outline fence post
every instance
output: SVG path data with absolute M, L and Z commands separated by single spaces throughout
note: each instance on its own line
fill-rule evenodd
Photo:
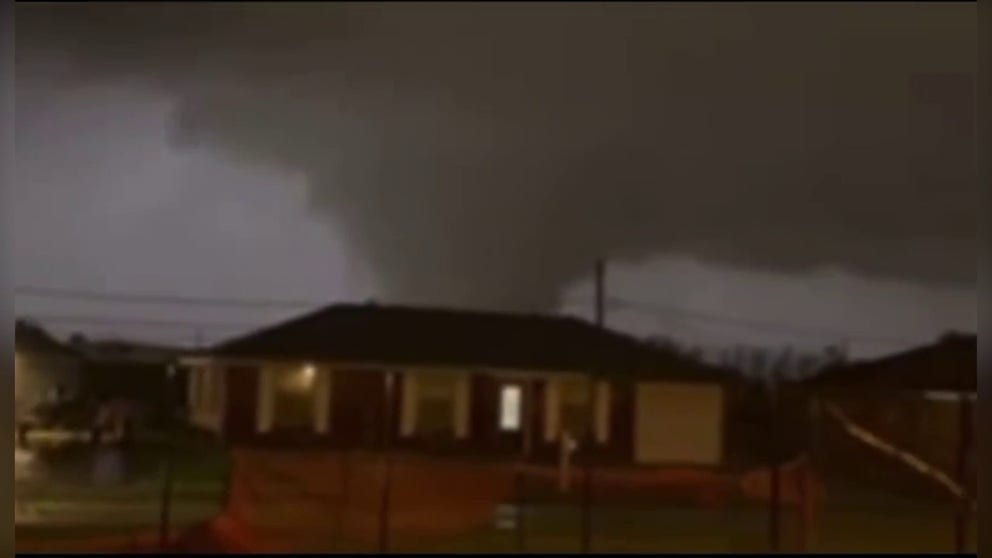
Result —
M 779 388 L 777 375 L 773 374 L 769 380 L 769 446 L 769 479 L 770 483 L 769 506 L 769 547 L 771 552 L 778 552 L 780 548 L 781 506 L 781 470 L 779 462 L 781 454 L 779 420 Z
M 391 507 L 392 478 L 392 458 L 390 445 L 392 430 L 392 419 L 394 372 L 387 372 L 385 376 L 385 389 L 381 433 L 382 457 L 384 461 L 384 471 L 383 486 L 381 498 L 379 530 L 378 544 L 380 553 L 389 553 L 389 534 Z
M 595 411 L 595 379 L 591 375 L 590 384 L 584 441 L 585 447 L 578 453 L 582 459 L 581 480 L 581 553 L 587 553 L 591 552 L 592 504 L 592 472 L 593 466 L 595 439 L 594 431 L 595 427 L 594 415 Z
M 516 506 L 517 510 L 516 519 L 516 545 L 518 554 L 526 552 L 526 510 L 527 500 L 525 478 L 525 467 L 529 462 L 532 455 L 535 433 L 533 432 L 535 400 L 535 388 L 533 380 L 527 380 L 523 385 L 523 395 L 522 399 L 523 409 L 522 417 L 523 421 L 523 435 L 521 456 L 515 474 Z
M 341 466 L 341 477 L 339 480 L 341 484 L 340 499 L 338 503 L 337 537 L 339 545 L 345 537 L 347 520 L 347 514 L 349 513 L 350 501 L 351 469 L 351 461 L 350 457 L 351 453 L 347 448 L 343 448 L 340 452 Z
M 169 366 L 166 373 L 164 394 L 164 404 L 166 416 L 165 421 L 165 453 L 163 467 L 163 475 L 161 493 L 159 531 L 159 548 L 165 551 L 168 547 L 170 540 L 170 524 L 172 501 L 172 494 L 175 442 L 174 422 L 175 386 L 174 382 L 176 371 L 173 366 Z
M 959 433 L 958 440 L 957 473 L 959 485 L 963 488 L 963 495 L 956 506 L 955 521 L 955 553 L 965 553 L 968 544 L 971 501 L 969 471 L 969 454 L 972 442 L 972 427 L 973 413 L 970 398 L 968 392 L 961 392 L 959 396 Z
M 807 393 L 806 400 L 809 410 L 807 470 L 803 474 L 805 492 L 804 515 L 803 551 L 807 552 L 817 546 L 817 522 L 820 491 L 819 481 L 825 482 L 825 475 L 820 475 L 816 473 L 822 468 L 820 460 L 820 433 L 822 414 L 819 393 L 815 391 L 811 394 Z
M 516 549 L 518 553 L 524 553 L 526 549 L 525 527 L 524 523 L 525 519 L 525 508 L 526 502 L 523 466 L 518 466 L 515 475 L 516 509 Z
M 391 507 L 392 477 L 392 461 L 390 455 L 385 456 L 382 498 L 380 509 L 379 537 L 378 544 L 380 553 L 389 553 L 389 535 Z

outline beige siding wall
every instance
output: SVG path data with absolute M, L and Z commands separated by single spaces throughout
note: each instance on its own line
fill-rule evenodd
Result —
M 280 375 L 299 375 L 305 368 L 313 366 L 314 374 L 311 383 L 313 394 L 311 412 L 313 431 L 318 434 L 328 434 L 334 426 L 330 424 L 333 383 L 333 371 L 331 366 L 322 364 L 300 363 L 270 363 L 261 367 L 259 374 L 259 384 L 257 393 L 256 432 L 266 433 L 271 431 L 276 421 L 275 411 L 276 387 Z
M 189 412 L 189 421 L 193 425 L 206 430 L 219 433 L 223 427 L 225 391 L 225 377 L 223 368 L 215 365 L 204 365 L 195 367 L 191 370 L 188 384 L 187 401 Z
M 400 432 L 403 437 L 411 437 L 416 435 L 421 401 L 426 398 L 443 398 L 452 401 L 452 430 L 456 438 L 462 439 L 469 435 L 470 399 L 469 370 L 406 370 L 401 374 L 403 385 L 400 412 Z
M 544 408 L 544 442 L 556 442 L 561 434 L 562 426 L 562 407 L 564 403 L 587 404 L 592 389 L 593 404 L 592 408 L 593 432 L 596 444 L 605 444 L 609 443 L 610 419 L 610 403 L 611 393 L 609 382 L 597 381 L 594 386 L 590 386 L 590 379 L 581 375 L 549 375 L 545 376 L 546 382 Z
M 332 370 L 326 366 L 318 366 L 315 384 L 316 395 L 315 399 L 314 420 L 314 429 L 317 434 L 328 434 L 334 426 L 330 422 L 332 398 L 333 398 L 332 389 L 333 385 L 332 378 Z
M 273 366 L 265 366 L 260 369 L 258 377 L 259 384 L 257 394 L 258 399 L 255 417 L 256 421 L 256 433 L 266 433 L 272 430 L 274 419 L 274 408 L 275 404 L 274 387 L 277 371 Z
M 658 382 L 645 382 L 637 385 L 635 406 L 635 458 L 637 462 L 648 464 L 677 463 L 705 465 L 717 465 L 722 461 L 724 392 L 720 385 Z

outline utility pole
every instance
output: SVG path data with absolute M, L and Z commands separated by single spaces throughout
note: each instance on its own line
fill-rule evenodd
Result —
M 589 387 L 587 401 L 587 410 L 585 440 L 586 445 L 585 462 L 582 486 L 582 503 L 581 507 L 582 529 L 581 549 L 583 553 L 591 552 L 591 543 L 592 467 L 592 462 L 596 438 L 595 433 L 596 389 L 596 369 L 589 375 Z M 595 325 L 601 329 L 605 327 L 605 282 L 606 262 L 602 259 L 598 259 L 595 265 Z
M 605 260 L 601 259 L 596 262 L 595 273 L 595 324 L 602 329 L 605 325 L 605 284 L 606 264 Z

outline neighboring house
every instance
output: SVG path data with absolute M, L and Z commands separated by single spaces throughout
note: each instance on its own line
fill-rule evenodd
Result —
M 74 336 L 70 341 L 70 346 L 81 356 L 81 365 L 86 379 L 85 388 L 88 396 L 107 402 L 127 402 L 132 406 L 160 415 L 165 408 L 174 407 L 177 402 L 168 398 L 167 385 L 171 389 L 177 384 L 181 386 L 185 380 L 185 375 L 180 367 L 176 366 L 183 351 L 177 348 L 122 340 L 88 340 L 80 336 Z
M 847 363 L 828 368 L 805 384 L 812 391 L 817 420 L 814 441 L 823 466 L 851 475 L 862 477 L 873 474 L 872 481 L 907 486 L 922 478 L 909 467 L 903 467 L 904 476 L 878 465 L 893 462 L 897 457 L 884 457 L 884 450 L 868 451 L 866 441 L 857 442 L 852 434 L 865 430 L 900 451 L 908 452 L 942 473 L 972 487 L 977 483 L 977 471 L 970 462 L 974 457 L 974 431 L 977 409 L 977 336 L 953 333 L 943 337 L 932 344 L 878 359 Z
M 428 451 L 554 459 L 565 431 L 599 460 L 646 464 L 677 463 L 717 466 L 723 464 L 726 385 L 736 377 L 728 371 L 702 364 L 631 338 L 568 317 L 501 314 L 369 305 L 337 305 L 225 343 L 184 360 L 190 367 L 188 402 L 191 422 L 237 443 L 307 443 L 349 448 L 390 446 Z
M 15 423 L 19 423 L 40 403 L 71 399 L 79 393 L 81 385 L 80 360 L 76 353 L 53 337 L 41 327 L 28 321 L 18 320 L 15 324 Z
M 825 389 L 844 390 L 854 389 L 887 391 L 893 389 L 930 394 L 931 398 L 946 398 L 938 394 L 965 393 L 977 393 L 977 336 L 973 334 L 949 333 L 928 345 L 876 359 L 856 361 L 838 364 L 827 368 L 807 383 L 812 386 Z

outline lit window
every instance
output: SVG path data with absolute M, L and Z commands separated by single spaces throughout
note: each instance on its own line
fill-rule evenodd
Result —
M 501 431 L 517 431 L 521 429 L 522 391 L 521 386 L 512 385 L 502 386 L 500 401 L 500 420 L 499 425 Z

